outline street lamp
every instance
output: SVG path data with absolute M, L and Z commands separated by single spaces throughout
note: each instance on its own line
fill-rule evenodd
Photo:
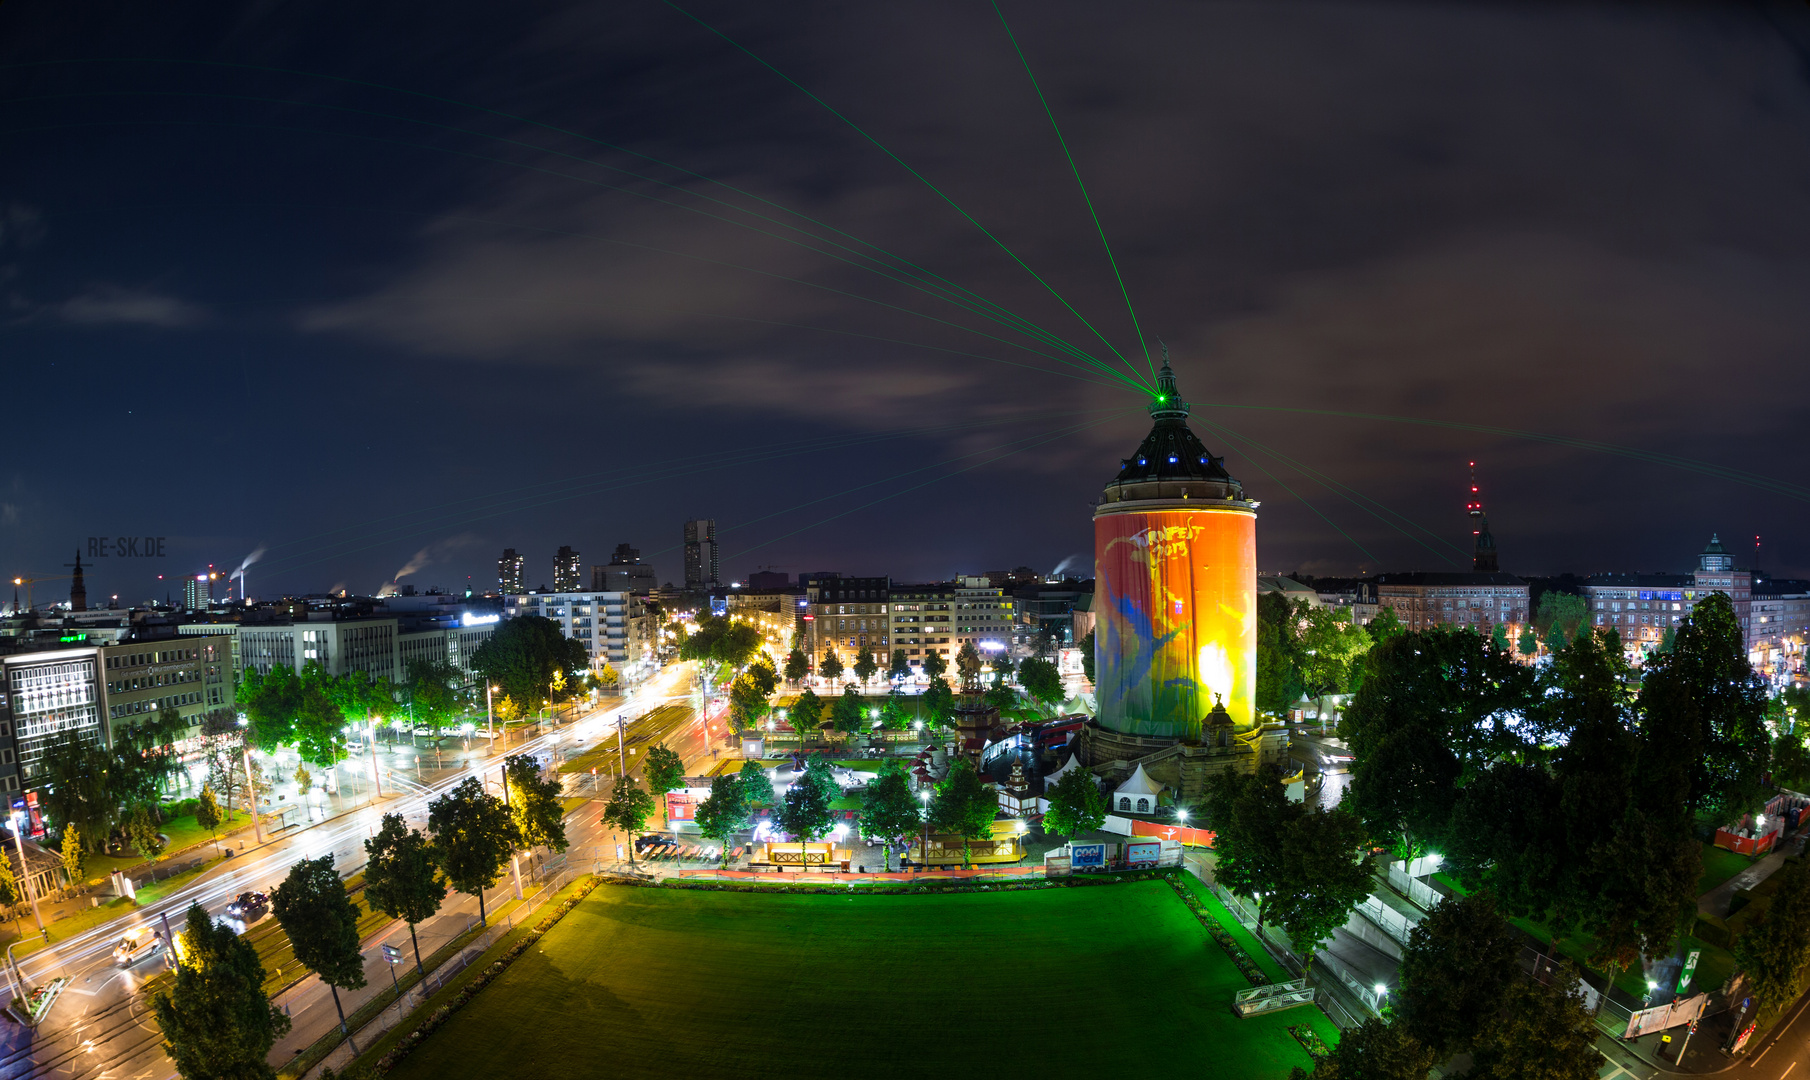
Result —
M 927 863 L 928 847 L 928 804 L 931 794 L 927 791 L 920 791 L 919 798 L 923 805 L 923 838 L 920 853 L 920 872 Z
M 1383 1008 L 1384 999 L 1387 993 L 1387 988 L 1385 984 L 1381 983 L 1376 983 L 1373 988 L 1377 1000 L 1376 1005 L 1379 1011 Z

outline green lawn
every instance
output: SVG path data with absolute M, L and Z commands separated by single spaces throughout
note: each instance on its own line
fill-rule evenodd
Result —
M 1276 1078 L 1311 1061 L 1285 1027 L 1306 1022 L 1332 1035 L 1324 1016 L 1310 1007 L 1242 1021 L 1229 1010 L 1233 993 L 1249 986 L 1165 882 L 933 896 L 766 895 L 608 886 L 601 887 L 389 1074 L 401 1080 L 447 1076 L 626 1077 L 878 1077 L 1159 1075 L 1169 1073 Z
M 1702 848 L 1703 874 L 1697 886 L 1697 895 L 1701 896 L 1734 877 L 1754 864 L 1755 858 L 1705 844 Z

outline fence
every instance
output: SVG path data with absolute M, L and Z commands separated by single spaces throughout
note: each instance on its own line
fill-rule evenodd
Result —
M 936 880 L 1037 880 L 1045 877 L 1045 869 L 1042 865 L 975 868 L 970 870 L 956 869 L 931 869 L 909 872 L 856 873 L 836 871 L 815 872 L 723 870 L 714 868 L 676 869 L 663 872 L 662 877 L 686 880 L 713 880 L 775 884 L 825 884 L 906 883 Z
M 1391 863 L 1388 870 L 1388 882 L 1409 900 L 1429 911 L 1440 903 L 1443 898 L 1430 884 L 1420 878 L 1411 876 L 1397 863 Z
M 1399 946 L 1406 945 L 1411 931 L 1416 923 L 1372 894 L 1356 907 L 1356 913 L 1382 933 L 1392 940 L 1394 948 L 1385 947 L 1384 951 L 1392 951 L 1399 956 Z M 1364 934 L 1355 932 L 1359 937 L 1371 940 Z M 1372 939 L 1371 944 L 1380 944 Z
M 1238 922 L 1262 943 L 1273 959 L 1287 970 L 1295 979 L 1304 979 L 1316 990 L 1314 1001 L 1340 1029 L 1349 1029 L 1359 1025 L 1363 1020 L 1329 991 L 1320 973 L 1308 971 L 1299 957 L 1295 954 L 1291 943 L 1260 921 L 1256 911 L 1246 901 L 1214 882 L 1209 884 L 1211 890 Z M 1338 971 L 1338 975 L 1357 992 L 1358 1000 L 1367 1002 L 1372 995 L 1355 986 L 1344 972 Z

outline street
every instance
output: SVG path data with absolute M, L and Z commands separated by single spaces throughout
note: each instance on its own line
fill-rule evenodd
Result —
M 174 1073 L 160 1046 L 161 1034 L 140 989 L 147 978 L 166 969 L 161 955 L 122 971 L 112 960 L 112 949 L 124 932 L 134 926 L 161 927 L 163 918 L 180 934 L 187 909 L 197 902 L 218 918 L 240 892 L 273 890 L 296 861 L 331 855 L 343 877 L 364 864 L 363 841 L 374 834 L 384 814 L 401 813 L 412 827 L 426 829 L 427 804 L 471 775 L 476 765 L 431 772 L 425 783 L 390 777 L 381 799 L 218 864 L 198 880 L 159 902 L 18 961 L 20 969 L 34 986 L 62 974 L 71 981 L 38 1029 L 8 1023 L 0 1053 L 0 1080 L 27 1076 L 163 1078 Z M 669 667 L 627 700 L 603 705 L 566 726 L 507 749 L 509 753 L 549 754 L 602 743 L 614 749 L 618 714 L 628 715 L 622 740 L 633 772 L 648 748 L 663 739 L 689 763 L 708 755 L 705 726 L 691 709 L 661 707 L 688 702 L 691 664 Z M 284 1060 L 321 1037 L 339 1021 L 328 989 L 311 975 L 273 999 L 291 1015 L 293 1028 L 272 1054 L 273 1062 Z M 476 898 L 450 891 L 439 915 L 416 928 L 423 957 L 468 928 L 478 918 Z M 378 944 L 400 945 L 409 964 L 414 958 L 406 926 L 397 921 L 367 943 L 366 988 L 339 994 L 346 1013 L 391 982 Z M 584 803 L 567 816 L 570 856 L 614 861 L 614 840 L 598 823 L 597 803 Z M 508 870 L 485 898 L 491 911 L 516 892 Z M 599 767 L 599 797 L 607 797 L 608 785 L 600 780 L 618 769 L 616 755 L 610 752 Z M 500 748 L 483 766 L 494 791 L 504 753 Z M 568 777 L 568 792 L 588 796 L 590 784 Z M 657 718 L 651 727 L 637 723 L 651 713 Z

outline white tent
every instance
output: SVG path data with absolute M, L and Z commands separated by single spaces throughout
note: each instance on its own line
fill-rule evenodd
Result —
M 1047 791 L 1066 774 L 1080 768 L 1077 756 L 1071 753 L 1067 760 L 1058 768 L 1044 777 L 1044 790 Z
M 1151 813 L 1156 809 L 1159 798 L 1165 787 L 1149 777 L 1140 762 L 1129 777 L 1114 791 L 1109 805 L 1118 812 Z

